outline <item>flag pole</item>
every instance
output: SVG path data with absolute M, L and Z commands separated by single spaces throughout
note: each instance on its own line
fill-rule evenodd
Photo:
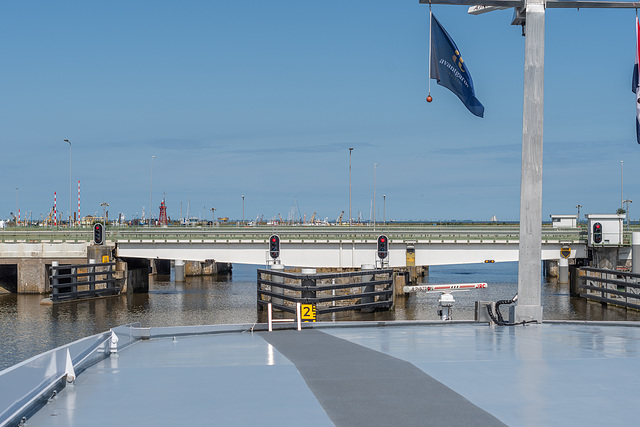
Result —
M 432 31 L 431 27 L 432 23 L 432 18 L 431 3 L 429 3 L 429 46 L 428 53 L 429 51 L 428 58 L 428 91 L 427 102 L 431 102 L 432 98 L 430 92 L 431 76 L 430 78 L 431 72 L 431 35 Z

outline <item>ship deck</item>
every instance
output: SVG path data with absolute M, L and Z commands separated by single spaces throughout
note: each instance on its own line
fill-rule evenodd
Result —
M 636 404 L 640 389 L 640 324 L 634 322 L 605 324 L 559 322 L 510 327 L 473 323 L 377 322 L 372 324 L 339 323 L 306 325 L 302 331 L 284 329 L 268 332 L 245 326 L 219 333 L 194 333 L 192 328 L 152 328 L 149 339 L 133 340 L 126 347 L 86 369 L 27 421 L 31 426 L 192 425 L 337 425 L 341 426 L 376 425 L 521 425 L 525 426 L 619 424 L 637 424 Z

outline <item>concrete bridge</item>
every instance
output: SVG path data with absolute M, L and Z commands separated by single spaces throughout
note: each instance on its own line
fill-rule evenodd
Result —
M 268 239 L 273 233 L 280 236 L 280 262 L 286 266 L 313 267 L 358 268 L 364 264 L 379 264 L 376 254 L 377 237 L 383 233 L 389 237 L 389 254 L 387 266 L 393 268 L 491 262 L 518 261 L 519 228 L 513 225 L 424 226 L 416 226 L 354 227 L 241 227 L 108 229 L 106 246 L 100 246 L 100 254 L 127 260 L 164 260 L 207 261 L 264 265 L 271 261 L 268 252 Z M 53 260 L 63 263 L 80 263 L 97 254 L 96 247 L 92 245 L 92 229 L 70 230 L 43 229 L 19 230 L 0 230 L 0 276 L 14 275 L 20 293 L 44 292 L 47 281 L 46 270 Z M 559 260 L 561 248 L 571 248 L 569 258 L 587 258 L 587 232 L 583 229 L 559 229 L 543 226 L 542 241 L 542 260 Z

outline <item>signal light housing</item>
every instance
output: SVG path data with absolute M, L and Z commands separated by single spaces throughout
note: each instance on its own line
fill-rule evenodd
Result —
M 380 259 L 385 259 L 388 255 L 388 237 L 385 235 L 380 235 L 377 240 L 377 254 Z
M 593 224 L 593 242 L 597 244 L 602 242 L 603 233 L 602 232 L 602 224 L 598 222 L 597 222 Z
M 278 258 L 280 253 L 280 243 L 279 236 L 277 235 L 271 235 L 269 239 L 269 253 L 270 255 L 274 260 Z
M 95 223 L 93 227 L 93 240 L 95 245 L 103 245 L 104 243 L 104 225 L 101 223 Z

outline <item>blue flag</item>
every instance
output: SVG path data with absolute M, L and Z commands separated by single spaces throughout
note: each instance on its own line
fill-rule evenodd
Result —
M 467 68 L 455 43 L 433 14 L 431 14 L 431 57 L 430 78 L 436 79 L 438 84 L 447 88 L 457 95 L 471 113 L 479 117 L 483 117 L 484 111 L 484 107 L 476 97 L 474 91 L 472 79 Z
M 639 67 L 640 49 L 640 22 L 636 16 L 636 55 L 634 68 L 633 73 L 632 86 L 632 90 L 636 95 L 636 127 L 637 141 L 640 145 L 640 71 Z

